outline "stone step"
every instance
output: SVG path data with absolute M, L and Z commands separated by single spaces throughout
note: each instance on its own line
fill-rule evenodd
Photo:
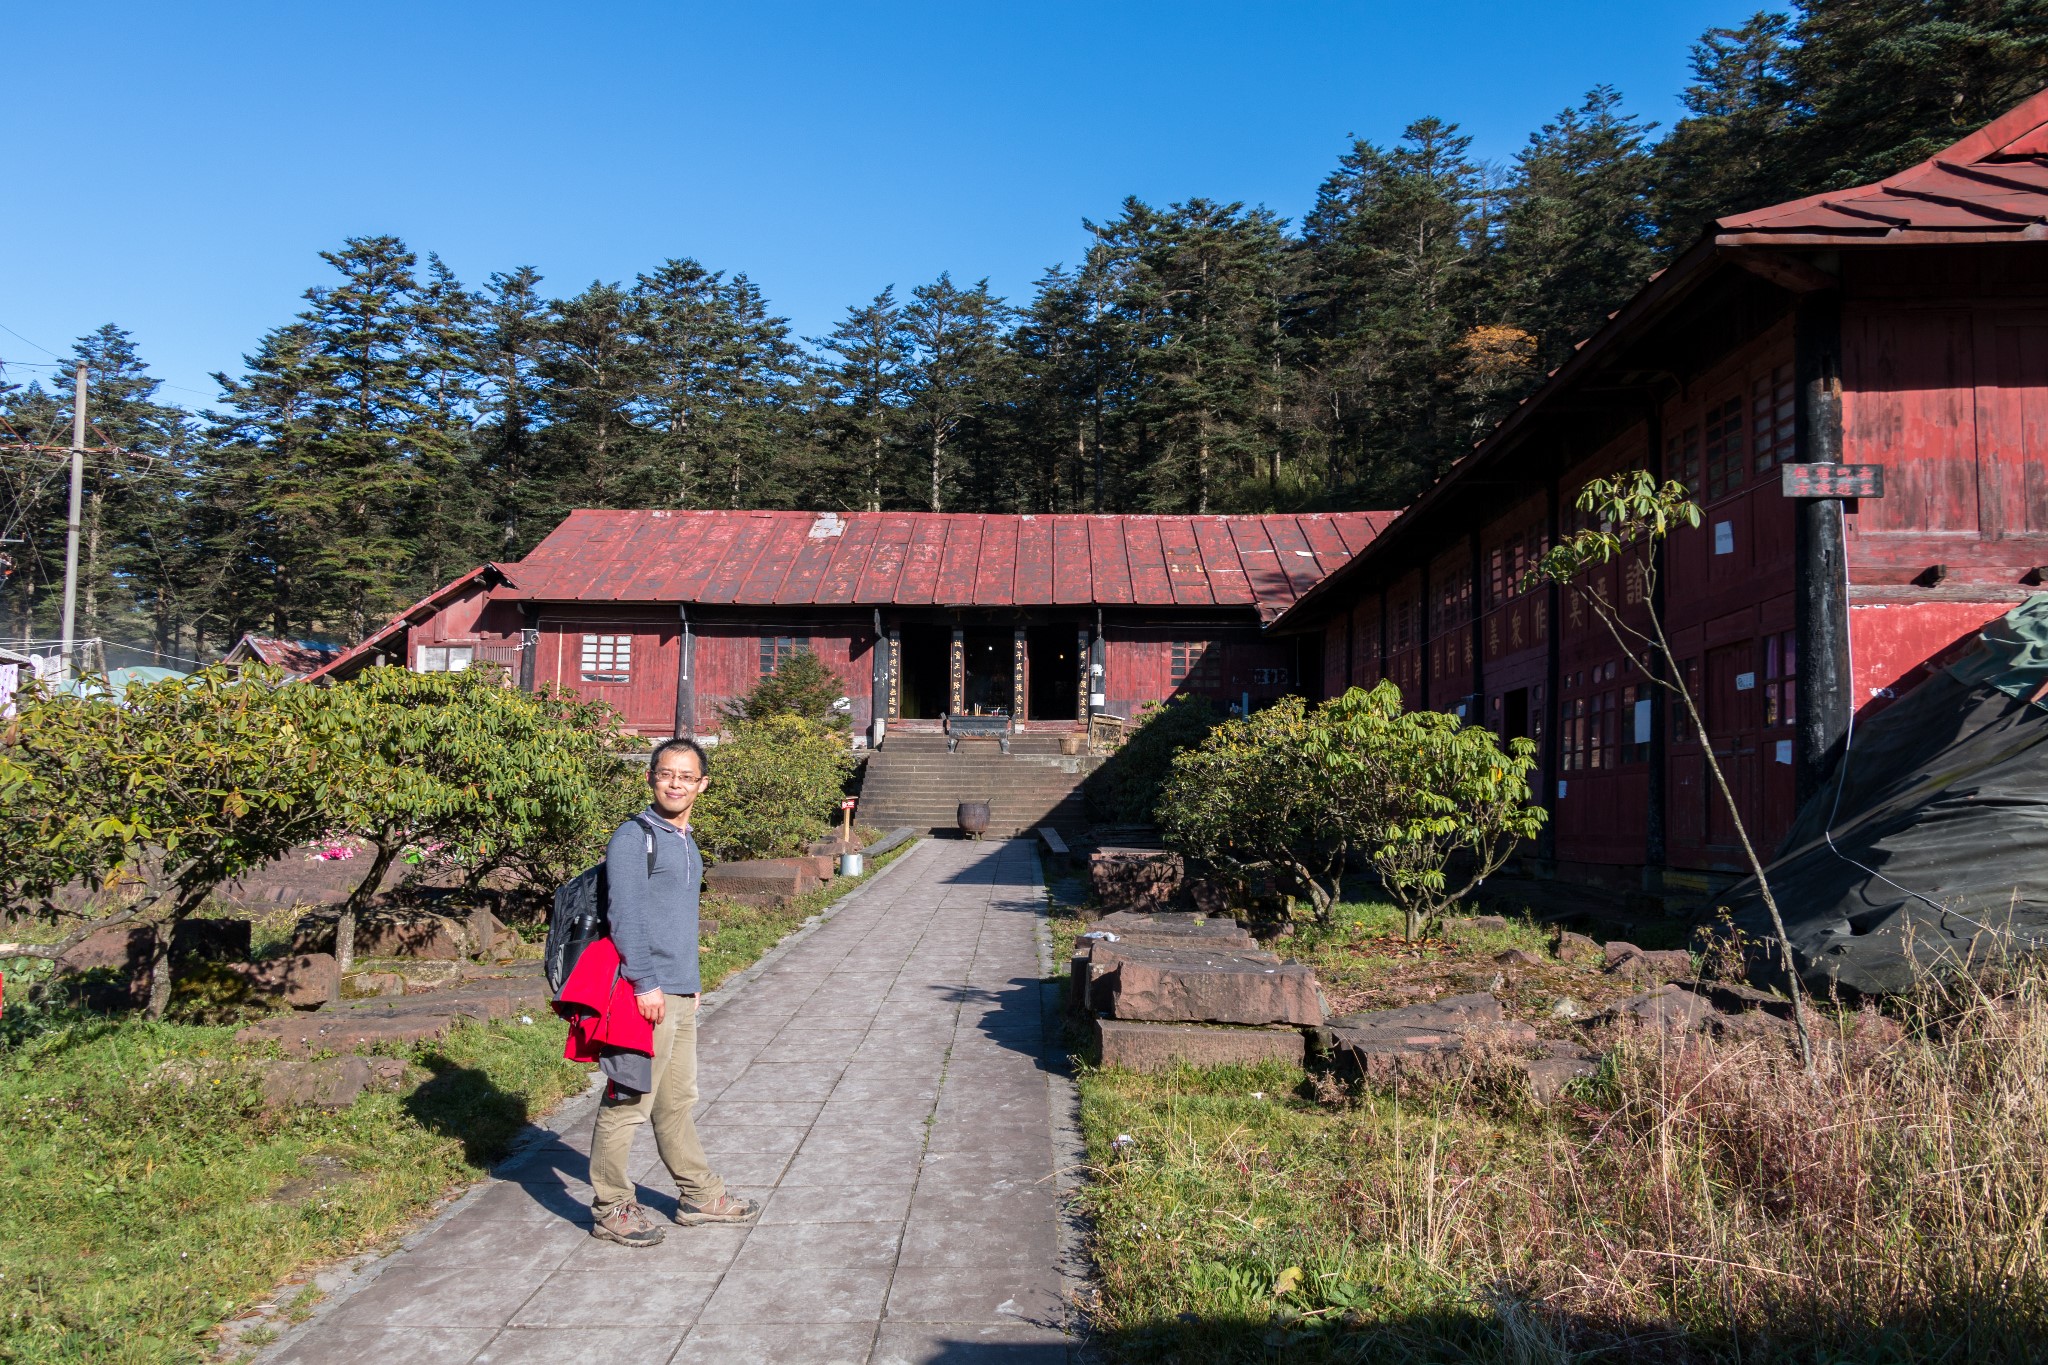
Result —
M 1325 1010 L 1314 970 L 1263 951 L 1131 946 L 1099 942 L 1093 944 L 1085 966 L 1078 958 L 1073 968 L 1077 988 L 1085 971 L 1089 1004 L 1113 1019 L 1155 1022 L 1314 1026 L 1322 1024 Z
M 1301 1030 L 1287 1027 L 1229 1027 L 1105 1019 L 1098 1022 L 1102 1064 L 1144 1073 L 1160 1072 L 1182 1063 L 1194 1066 L 1249 1065 L 1275 1060 L 1294 1067 L 1304 1064 L 1305 1040 Z

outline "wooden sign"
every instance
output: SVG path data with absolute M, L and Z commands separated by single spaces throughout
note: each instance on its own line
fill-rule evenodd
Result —
M 1784 496 L 1795 498 L 1882 498 L 1884 494 L 1884 466 L 1872 464 L 1841 464 L 1837 463 L 1791 464 L 1781 465 L 1781 489 Z

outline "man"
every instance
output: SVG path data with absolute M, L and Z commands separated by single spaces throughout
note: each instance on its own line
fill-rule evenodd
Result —
M 590 1156 L 595 1236 L 631 1247 L 654 1246 L 666 1233 L 638 1201 L 627 1168 L 634 1130 L 651 1119 L 659 1152 L 681 1194 L 675 1221 L 682 1226 L 746 1221 L 756 1213 L 754 1202 L 727 1194 L 719 1177 L 710 1170 L 691 1115 L 698 1096 L 695 1017 L 699 999 L 698 905 L 703 863 L 689 831 L 689 814 L 708 782 L 706 752 L 692 740 L 677 738 L 656 746 L 649 764 L 650 806 L 612 835 L 606 854 L 610 929 L 640 1013 L 653 1027 L 652 1086 L 644 1094 L 609 1083 L 597 1114 Z

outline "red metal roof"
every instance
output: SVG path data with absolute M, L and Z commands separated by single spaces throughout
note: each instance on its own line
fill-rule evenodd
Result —
M 305 681 L 318 681 L 330 678 L 346 678 L 353 673 L 360 662 L 373 656 L 402 629 L 424 622 L 436 612 L 475 586 L 486 588 L 506 580 L 506 567 L 488 562 L 462 575 L 406 609 L 356 645 L 305 676 Z
M 248 633 L 224 656 L 223 662 L 232 663 L 250 659 L 281 670 L 294 677 L 309 675 L 334 659 L 342 652 L 338 646 L 301 641 L 292 641 Z
M 762 606 L 1048 606 L 1065 605 L 1250 606 L 1268 620 L 1364 547 L 1396 514 L 1371 512 L 1245 516 L 1117 516 L 747 511 L 577 510 L 518 564 L 504 567 L 512 583 L 498 595 L 540 601 L 676 602 Z
M 1719 241 L 1724 245 L 1761 241 L 1812 242 L 1819 240 L 1848 242 L 1895 238 L 1928 241 L 1994 238 L 2031 239 L 2048 236 L 2048 91 L 2042 91 L 1973 134 L 1923 162 L 1875 184 L 1824 193 L 1718 220 Z

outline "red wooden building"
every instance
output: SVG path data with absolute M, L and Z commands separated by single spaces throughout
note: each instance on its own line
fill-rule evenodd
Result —
M 726 708 L 796 650 L 809 650 L 843 679 L 859 733 L 937 731 L 944 715 L 998 717 L 1027 732 L 1081 728 L 1092 711 L 1128 717 L 1143 704 L 1187 692 L 1256 705 L 1321 677 L 1320 636 L 1271 637 L 1262 629 L 1315 584 L 1364 548 L 1392 513 L 1196 517 L 577 510 L 521 562 L 481 566 L 409 609 L 317 675 L 337 678 L 379 661 L 432 671 L 498 662 L 528 688 L 551 683 L 612 702 L 640 735 L 716 733 Z
M 1465 710 L 1502 733 L 1538 739 L 1552 820 L 1543 851 L 1576 875 L 1704 888 L 1741 865 L 1732 827 L 1707 787 L 1701 745 L 1710 743 L 1729 773 L 1749 827 L 1771 847 L 1838 755 L 1852 707 L 1868 713 L 1928 675 L 1957 644 L 2039 586 L 2048 561 L 2048 92 L 1933 158 L 1885 181 L 1726 218 L 1619 311 L 1457 467 L 1343 568 L 1306 593 L 1273 628 L 1321 639 L 1325 692 L 1390 676 L 1416 705 Z M 1672 539 L 1654 586 L 1684 669 L 1702 696 L 1707 734 L 1692 733 L 1568 593 L 1520 589 L 1521 570 L 1578 518 L 1573 499 L 1587 479 L 1633 466 L 1685 482 L 1705 509 L 1704 525 Z M 1787 496 L 1779 465 L 1834 462 L 1883 466 L 1883 496 L 1849 500 Z M 1646 585 L 1614 580 L 1608 590 L 1635 601 Z

